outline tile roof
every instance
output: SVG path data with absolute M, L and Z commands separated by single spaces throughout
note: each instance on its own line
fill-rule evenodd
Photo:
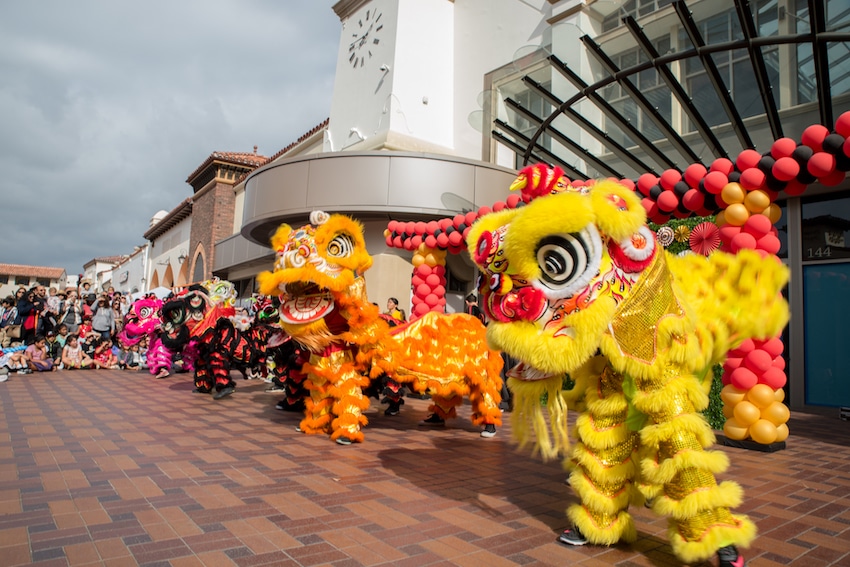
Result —
M 193 208 L 193 199 L 190 197 L 185 199 L 180 203 L 158 222 L 152 226 L 149 230 L 144 233 L 144 238 L 150 241 L 154 240 L 183 220 L 191 215 Z
M 329 118 L 327 118 L 319 124 L 315 126 L 310 130 L 300 136 L 296 141 L 289 144 L 267 159 L 259 166 L 270 163 L 285 154 L 329 125 Z M 236 181 L 237 184 L 244 180 L 250 172 L 245 172 Z
M 66 270 L 63 268 L 21 265 L 0 263 L 0 274 L 6 275 L 25 276 L 40 278 L 61 279 L 66 276 Z
M 249 166 L 255 168 L 267 162 L 269 158 L 263 155 L 257 154 L 257 146 L 254 146 L 254 153 L 232 152 L 225 152 L 215 151 L 197 168 L 188 177 L 186 182 L 189 183 L 212 163 L 216 160 L 236 164 Z

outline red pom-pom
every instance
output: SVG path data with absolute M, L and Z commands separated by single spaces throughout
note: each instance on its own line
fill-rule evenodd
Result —
M 662 174 L 660 178 L 660 183 L 663 189 L 667 191 L 672 191 L 676 183 L 682 180 L 682 176 L 680 172 L 674 169 L 666 169 Z
M 836 163 L 835 155 L 824 152 L 816 152 L 807 162 L 807 169 L 809 173 L 817 178 L 825 177 L 829 175 L 834 171 Z
M 763 156 L 758 151 L 751 149 L 744 149 L 738 156 L 736 160 L 736 166 L 739 171 L 743 172 L 748 169 L 756 167 Z
M 743 188 L 749 191 L 759 189 L 764 185 L 766 178 L 765 173 L 755 166 L 742 172 L 739 182 Z
M 772 167 L 772 172 L 778 181 L 789 181 L 795 178 L 798 174 L 800 170 L 799 164 L 795 159 L 786 156 L 778 158 Z
M 704 178 L 704 182 L 703 184 L 707 192 L 718 196 L 722 191 L 723 187 L 728 183 L 728 175 L 719 171 L 709 171 Z
M 822 151 L 822 145 L 824 138 L 831 132 L 824 126 L 817 123 L 806 128 L 803 132 L 801 138 L 801 142 L 812 149 L 816 152 Z
M 769 233 L 772 226 L 769 218 L 761 214 L 754 214 L 749 217 L 742 228 L 743 231 L 752 235 L 757 239 Z
M 493 204 L 493 212 L 499 212 L 503 210 L 507 207 L 506 203 L 501 201 L 499 201 Z
M 710 172 L 718 172 L 728 176 L 734 169 L 734 165 L 729 159 L 725 158 L 718 158 L 713 161 L 710 167 Z
M 669 213 L 677 209 L 679 202 L 675 193 L 672 191 L 663 191 L 659 196 L 657 201 L 658 207 L 662 212 Z
M 518 203 L 520 202 L 521 198 L 520 194 L 512 193 L 507 197 L 506 202 L 508 208 L 515 208 Z
M 683 177 L 690 187 L 698 187 L 699 181 L 703 179 L 707 173 L 707 170 L 704 165 L 697 163 L 689 165 L 685 170 Z

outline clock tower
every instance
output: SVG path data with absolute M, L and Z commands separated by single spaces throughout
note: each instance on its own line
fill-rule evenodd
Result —
M 341 20 L 341 34 L 329 124 L 323 150 L 330 152 L 349 150 L 364 151 L 385 149 L 408 151 L 437 151 L 441 153 L 452 153 L 453 112 L 453 3 L 449 0 L 341 0 L 332 7 Z

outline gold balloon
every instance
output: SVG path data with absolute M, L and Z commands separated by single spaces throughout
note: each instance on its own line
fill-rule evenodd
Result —
M 761 417 L 759 408 L 749 401 L 744 400 L 735 405 L 733 411 L 736 422 L 743 426 L 749 426 L 757 422 Z
M 766 210 L 762 211 L 762 214 L 766 215 L 770 220 L 772 224 L 776 224 L 781 218 L 782 214 L 782 210 L 780 206 L 776 203 L 772 203 Z
M 770 198 L 766 192 L 757 189 L 747 193 L 747 194 L 744 200 L 744 204 L 749 211 L 753 213 L 760 213 L 769 207 L 770 203 Z
M 725 418 L 729 419 L 734 417 L 734 406 L 724 403 L 722 407 L 722 412 Z
M 739 183 L 735 182 L 730 182 L 725 185 L 722 190 L 720 195 L 723 201 L 728 205 L 739 203 L 743 203 L 745 198 L 746 193 Z
M 772 423 L 764 419 L 760 419 L 749 427 L 749 434 L 754 441 L 761 444 L 768 445 L 776 441 L 778 436 L 777 427 Z
M 414 255 L 412 259 L 412 263 L 414 267 L 418 267 L 421 265 L 425 262 L 425 257 L 420 254 L 414 254 Z
M 720 395 L 722 401 L 726 404 L 732 406 L 744 400 L 747 392 L 736 388 L 731 383 L 722 388 Z
M 725 218 L 725 211 L 720 211 L 715 217 L 715 224 L 719 227 L 721 227 L 728 223 L 727 222 Z
M 727 224 L 735 226 L 743 226 L 746 222 L 750 215 L 749 210 L 741 203 L 735 203 L 729 205 L 725 210 L 725 214 L 724 218 Z
M 759 408 L 765 408 L 775 402 L 774 390 L 765 384 L 757 384 L 748 391 L 746 396 L 748 401 L 749 401 Z
M 435 258 L 434 254 L 427 254 L 424 260 L 425 264 L 431 267 L 437 266 L 438 262 L 436 258 Z
M 774 392 L 774 395 L 775 401 L 782 402 L 784 401 L 785 397 L 785 393 L 784 389 L 780 388 Z
M 781 425 L 787 422 L 790 417 L 790 410 L 781 402 L 775 401 L 761 411 L 761 417 L 769 421 L 777 426 Z
M 775 442 L 780 442 L 784 441 L 788 438 L 789 434 L 789 429 L 787 424 L 782 424 L 777 426 L 777 437 Z
M 739 424 L 734 417 L 726 421 L 723 428 L 724 433 L 729 439 L 736 440 L 742 440 L 746 438 L 748 433 L 748 428 Z

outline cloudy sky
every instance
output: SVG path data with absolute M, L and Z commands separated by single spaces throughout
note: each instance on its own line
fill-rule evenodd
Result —
M 131 253 L 134 246 L 142 244 L 151 217 L 159 210 L 170 210 L 193 192 L 185 180 L 213 151 L 251 152 L 256 144 L 260 154 L 271 156 L 329 116 L 340 24 L 331 7 L 336 0 L 199 0 L 124 2 L 109 0 L 40 0 L 4 3 L 0 27 L 0 219 L 0 262 L 65 268 L 70 276 L 82 272 L 82 265 L 96 257 Z

